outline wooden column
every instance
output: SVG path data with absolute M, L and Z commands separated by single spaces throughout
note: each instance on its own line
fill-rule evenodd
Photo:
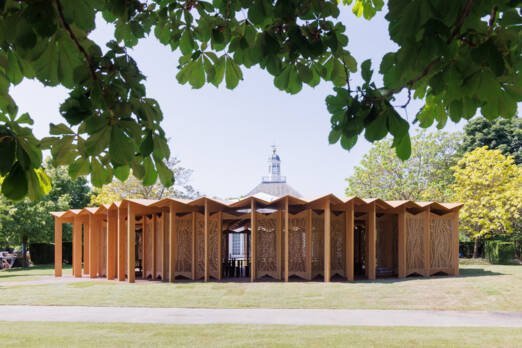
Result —
M 118 207 L 117 214 L 118 218 L 117 241 L 118 248 L 117 252 L 118 262 L 117 261 L 118 266 L 118 270 L 117 275 L 119 281 L 125 281 L 125 257 L 126 259 L 125 250 L 125 237 L 126 233 L 125 228 L 125 211 L 122 207 Z
M 90 229 L 89 224 L 89 217 L 85 215 L 82 216 L 83 224 L 83 274 L 89 274 L 89 266 L 90 262 L 89 257 L 90 253 L 89 246 L 89 242 L 90 238 L 89 233 Z
M 204 204 L 204 282 L 208 282 L 209 275 L 208 264 L 208 259 L 209 255 L 208 250 L 208 227 L 209 217 L 208 200 L 205 199 Z
M 169 225 L 169 274 L 168 281 L 173 282 L 175 281 L 175 276 L 177 253 L 177 243 L 176 214 L 175 207 L 172 201 L 169 206 L 169 216 L 170 220 Z
M 367 235 L 368 239 L 368 273 L 367 275 L 369 280 L 376 280 L 376 206 L 374 202 L 369 205 L 368 220 L 368 231 Z
M 164 211 L 162 211 L 160 221 L 159 220 L 160 226 L 160 250 L 156 252 L 160 252 L 160 264 L 159 266 L 160 270 L 161 278 L 163 281 L 166 277 L 165 256 L 165 225 L 166 219 Z
M 283 280 L 282 271 L 282 248 L 283 250 L 282 243 L 282 215 L 280 209 L 277 213 L 276 232 L 276 259 L 277 275 L 279 280 Z
M 82 277 L 82 225 L 79 216 L 75 216 L 73 224 L 73 273 L 74 277 L 78 278 Z
M 284 201 L 284 256 L 284 281 L 288 283 L 289 275 L 289 211 L 288 196 Z
M 324 282 L 330 282 L 331 274 L 331 211 L 330 202 L 328 199 L 325 204 L 324 211 Z
M 127 272 L 128 282 L 133 284 L 135 281 L 135 240 L 136 236 L 135 223 L 135 210 L 133 205 L 129 202 L 127 209 L 127 264 L 128 268 Z
M 251 200 L 251 268 L 250 273 L 252 282 L 255 281 L 256 277 L 256 237 L 257 231 L 256 210 L 256 206 L 255 201 L 252 197 Z
M 191 268 L 192 274 L 192 280 L 196 280 L 196 264 L 197 260 L 196 255 L 196 213 L 192 211 L 192 270 Z
M 151 253 L 152 257 L 151 272 L 151 276 L 152 280 L 155 280 L 157 271 L 156 266 L 156 255 L 157 251 L 156 246 L 156 224 L 157 218 L 156 214 L 152 214 L 151 227 Z
M 312 220 L 312 209 L 308 207 L 307 211 L 306 234 L 306 264 L 305 269 L 307 276 L 307 280 L 312 280 L 312 229 L 313 225 Z
M 98 251 L 98 247 L 96 243 L 97 229 L 97 225 L 95 216 L 93 214 L 89 214 L 89 270 L 90 270 L 89 274 L 90 278 L 95 278 L 97 275 L 97 261 L 96 252 Z
M 425 221 L 426 226 L 425 227 L 425 247 L 424 245 L 425 255 L 424 263 L 425 265 L 425 272 L 424 276 L 429 277 L 430 275 L 430 247 L 431 241 L 430 243 L 431 234 L 430 230 L 431 226 L 430 221 L 430 207 L 428 206 L 426 211 L 425 214 L 426 214 Z
M 401 207 L 398 213 L 398 278 L 406 278 L 406 211 L 405 207 Z
M 454 221 L 452 225 L 453 227 L 453 249 L 454 257 L 453 270 L 452 275 L 457 276 L 459 275 L 459 212 L 457 209 L 457 211 L 453 213 L 453 217 Z
M 218 225 L 217 229 L 218 237 L 217 236 L 218 242 L 218 280 L 222 280 L 222 266 L 223 260 L 222 251 L 223 253 L 222 246 L 222 211 L 220 211 L 216 214 L 218 214 Z
M 113 210 L 109 210 L 107 214 L 107 279 L 111 280 L 115 279 L 116 273 L 116 262 L 117 240 L 117 230 L 118 226 L 117 215 L 117 211 Z
M 60 218 L 56 217 L 55 218 L 55 245 L 54 252 L 55 268 L 54 273 L 55 277 L 61 277 L 62 275 L 62 222 Z
M 345 265 L 346 269 L 346 277 L 348 281 L 354 281 L 354 202 L 353 200 L 347 204 L 345 212 L 346 222 L 345 249 L 346 261 Z

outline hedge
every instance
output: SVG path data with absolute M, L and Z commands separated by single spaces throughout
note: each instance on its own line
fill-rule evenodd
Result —
M 485 250 L 486 256 L 490 263 L 495 264 L 509 264 L 511 260 L 515 259 L 515 253 L 514 246 L 513 242 L 508 242 L 496 240 L 485 241 Z
M 31 243 L 29 246 L 31 260 L 35 265 L 50 264 L 54 263 L 54 244 L 46 243 Z M 62 247 L 62 257 L 63 263 L 70 264 L 72 263 L 72 242 L 63 242 Z

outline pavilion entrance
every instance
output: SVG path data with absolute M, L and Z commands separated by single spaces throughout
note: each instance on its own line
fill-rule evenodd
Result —
M 234 230 L 229 230 L 223 231 L 222 248 L 223 252 L 222 269 L 222 279 L 243 278 L 250 278 L 251 266 L 251 231 L 244 227 Z

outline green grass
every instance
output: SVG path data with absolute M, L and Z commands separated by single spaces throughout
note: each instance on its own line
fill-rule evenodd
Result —
M 17 268 L 6 270 L 0 270 L 0 283 L 5 282 L 12 282 L 31 281 L 45 279 L 50 276 L 54 275 L 54 266 L 48 265 L 40 265 L 27 268 Z M 63 272 L 70 272 L 71 266 L 65 265 L 63 267 Z
M 134 284 L 103 280 L 55 284 L 3 286 L 0 282 L 0 304 L 57 305 L 119 306 L 142 307 L 189 307 L 212 308 L 341 308 L 364 309 L 426 309 L 449 310 L 497 310 L 522 311 L 522 266 L 478 265 L 462 265 L 459 277 L 440 276 L 428 278 L 386 279 L 374 281 L 361 281 L 353 283 L 335 282 L 327 284 L 320 282 L 292 282 L 288 283 L 274 282 L 239 283 L 217 282 L 183 282 L 173 283 L 151 282 L 141 282 Z
M 352 347 L 357 346 L 374 347 L 476 347 L 480 346 L 495 347 L 516 347 L 522 340 L 522 330 L 503 328 L 436 328 L 386 327 L 332 327 L 310 326 L 264 326 L 242 325 L 174 325 L 152 324 L 73 323 L 0 322 L 0 340 L 3 346 L 44 347 L 56 347 L 65 346 L 86 347 L 101 346 L 105 347 L 146 346 L 162 347 L 167 346 L 185 347 L 200 346 L 225 347 L 262 347 L 266 346 L 277 347 L 301 346 L 322 347 Z

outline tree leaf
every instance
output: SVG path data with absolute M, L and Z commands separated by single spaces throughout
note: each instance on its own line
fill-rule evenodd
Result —
M 28 191 L 28 185 L 27 178 L 25 172 L 19 162 L 16 162 L 5 179 L 2 184 L 2 192 L 5 197 L 14 201 L 18 201 L 24 198 Z
M 129 177 L 130 171 L 130 167 L 129 165 L 125 165 L 123 166 L 119 166 L 114 168 L 114 173 L 117 179 L 123 182 L 124 181 Z
M 111 134 L 109 147 L 109 151 L 111 163 L 116 166 L 126 165 L 126 164 L 130 163 L 134 156 L 135 152 L 135 147 L 134 143 L 131 138 L 128 137 L 119 126 L 113 126 L 111 130 Z

